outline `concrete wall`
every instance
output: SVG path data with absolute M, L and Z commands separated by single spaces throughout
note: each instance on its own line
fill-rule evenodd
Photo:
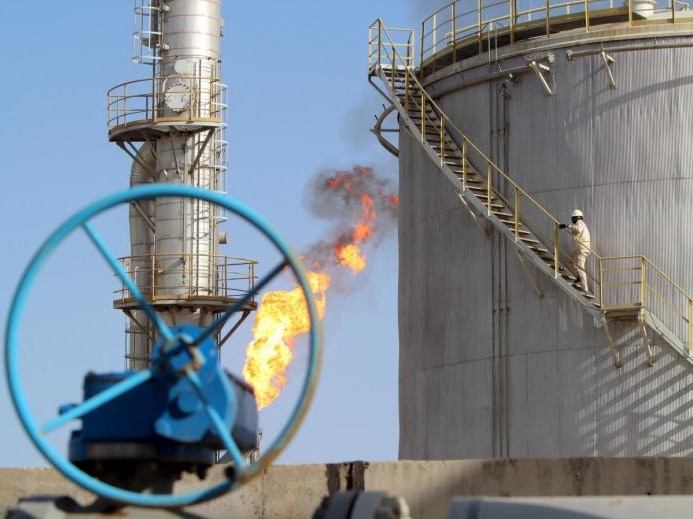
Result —
M 456 197 L 454 186 L 439 173 L 418 142 L 402 131 L 400 136 L 399 309 L 400 343 L 400 459 L 437 459 L 485 457 L 547 457 L 688 455 L 693 452 L 692 368 L 655 337 L 656 367 L 648 368 L 640 334 L 632 322 L 613 326 L 612 332 L 625 364 L 615 371 L 603 329 L 530 267 L 542 294 L 535 293 L 510 244 L 493 232 L 486 237 Z M 479 82 L 482 76 L 526 66 L 526 55 L 547 55 L 542 38 L 526 45 L 521 54 L 488 64 L 477 58 L 439 75 L 429 89 L 455 123 L 555 215 L 566 220 L 574 206 L 584 210 L 596 250 L 605 255 L 645 254 L 693 294 L 693 221 L 689 218 L 693 193 L 692 147 L 681 143 L 681 134 L 693 138 L 689 122 L 693 107 L 693 84 L 688 74 L 693 57 L 692 37 L 657 38 L 656 44 L 671 47 L 614 53 L 617 88 L 611 90 L 599 55 L 567 58 L 566 51 L 600 50 L 598 27 L 582 42 L 580 34 L 550 50 L 554 57 L 550 79 L 556 94 L 548 97 L 531 71 L 517 74 L 515 83 L 502 76 Z M 610 46 L 635 47 L 655 44 L 653 39 L 608 41 Z
M 443 461 L 360 462 L 326 465 L 273 465 L 259 477 L 238 491 L 208 503 L 188 508 L 190 512 L 212 519 L 234 517 L 249 518 L 309 518 L 324 496 L 339 490 L 377 490 L 405 498 L 411 509 L 412 517 L 432 519 L 445 517 L 453 496 L 486 496 L 505 497 L 615 495 L 670 495 L 693 494 L 693 460 L 655 458 L 633 459 L 590 459 L 451 460 Z M 0 469 L 0 516 L 4 516 L 8 508 L 14 506 L 20 497 L 41 494 L 68 494 L 86 504 L 89 498 L 51 469 Z M 179 492 L 191 490 L 193 485 L 189 479 L 180 484 Z M 210 475 L 207 485 L 218 481 L 221 476 L 218 472 Z

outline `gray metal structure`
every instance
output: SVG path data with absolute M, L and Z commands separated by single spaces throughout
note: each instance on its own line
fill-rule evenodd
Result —
M 135 0 L 135 22 L 133 61 L 151 67 L 151 77 L 120 84 L 108 92 L 108 119 L 109 139 L 125 150 L 133 159 L 130 181 L 131 186 L 159 182 L 184 184 L 224 193 L 227 145 L 225 139 L 226 86 L 221 82 L 221 40 L 223 29 L 220 0 Z M 216 207 L 205 202 L 171 198 L 164 198 L 131 205 L 130 213 L 131 256 L 121 259 L 142 292 L 169 325 L 191 323 L 205 326 L 239 295 L 252 288 L 255 261 L 219 255 L 219 243 L 226 243 L 226 235 L 218 229 L 225 218 Z M 114 305 L 129 316 L 126 354 L 129 369 L 147 368 L 156 331 L 125 286 L 117 295 Z M 256 307 L 253 301 L 244 308 L 241 321 Z M 222 345 L 230 333 L 218 341 Z
M 441 459 L 490 457 L 681 456 L 693 453 L 691 364 L 654 334 L 648 338 L 655 365 L 648 364 L 637 321 L 612 322 L 610 331 L 623 367 L 616 368 L 605 337 L 603 322 L 584 311 L 554 280 L 523 264 L 510 241 L 474 216 L 417 138 L 402 123 L 399 144 L 400 184 L 399 256 L 400 398 L 400 459 Z M 595 248 L 603 256 L 646 255 L 689 293 L 693 288 L 693 222 L 690 218 L 693 183 L 690 121 L 693 107 L 693 84 L 688 77 L 693 59 L 693 24 L 651 19 L 640 25 L 628 23 L 626 19 L 500 44 L 479 46 L 482 52 L 435 68 L 436 52 L 416 68 L 422 84 L 453 122 L 515 181 L 552 213 L 567 222 L 571 209 L 583 209 Z M 450 52 L 450 47 L 440 46 L 438 53 Z

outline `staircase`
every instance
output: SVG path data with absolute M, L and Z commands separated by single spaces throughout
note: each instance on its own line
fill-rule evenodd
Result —
M 518 185 L 461 131 L 426 92 L 414 73 L 413 30 L 387 29 L 379 19 L 369 28 L 369 82 L 392 104 L 385 111 L 395 109 L 403 125 L 450 182 L 460 199 L 483 229 L 489 225 L 512 243 L 523 265 L 527 260 L 548 277 L 587 313 L 602 323 L 615 366 L 621 367 L 620 355 L 613 341 L 609 324 L 618 321 L 637 321 L 650 367 L 655 362 L 648 330 L 653 332 L 693 365 L 693 299 L 644 256 L 602 257 L 593 250 L 589 260 L 588 277 L 595 293 L 586 293 L 573 287 L 573 278 L 565 267 L 570 255 L 559 247 L 559 221 Z

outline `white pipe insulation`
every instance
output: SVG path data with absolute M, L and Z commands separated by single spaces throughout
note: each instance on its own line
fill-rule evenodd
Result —
M 210 118 L 214 109 L 213 94 L 220 80 L 220 57 L 222 22 L 220 0 L 171 0 L 166 3 L 167 10 L 163 14 L 163 30 L 165 46 L 161 51 L 159 76 L 163 78 L 162 89 L 170 88 L 173 93 L 188 89 L 191 118 Z M 168 198 L 158 199 L 155 206 L 157 271 L 161 272 L 157 282 L 163 294 L 177 297 L 187 295 L 214 295 L 216 280 L 214 269 L 217 250 L 215 208 L 206 202 Z M 178 125 L 167 135 L 157 141 L 157 182 L 186 184 L 214 191 L 219 184 L 219 171 L 214 167 L 213 144 L 221 140 L 220 129 L 211 128 L 215 133 L 207 143 L 204 151 L 199 155 L 208 132 L 191 132 L 189 127 Z M 173 106 L 174 101 L 164 116 L 180 115 L 180 107 Z
M 152 295 L 152 280 L 153 269 L 152 258 L 154 242 L 154 230 L 152 226 L 154 211 L 154 200 L 143 200 L 138 202 L 139 206 L 129 205 L 129 224 L 131 248 L 130 272 L 133 279 L 144 296 L 148 298 Z M 151 324 L 143 311 L 135 309 L 129 323 L 129 369 L 143 369 L 149 366 L 148 358 L 149 356 Z M 130 186 L 134 187 L 142 184 L 155 182 L 156 156 L 150 144 L 146 143 L 140 148 L 131 168 Z

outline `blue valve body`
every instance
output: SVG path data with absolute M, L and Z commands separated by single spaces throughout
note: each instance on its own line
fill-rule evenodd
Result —
M 183 463 L 212 464 L 216 450 L 224 448 L 223 442 L 215 434 L 204 406 L 214 408 L 241 450 L 247 451 L 257 447 L 258 413 L 253 393 L 249 386 L 223 370 L 218 363 L 216 343 L 208 337 L 196 345 L 191 345 L 202 330 L 192 324 L 170 328 L 177 340 L 167 342 L 163 338 L 155 344 L 151 362 L 156 376 L 147 382 L 115 398 L 82 418 L 82 430 L 72 432 L 68 458 L 75 463 L 121 459 L 161 459 Z M 132 372 L 101 374 L 87 373 L 84 382 L 84 400 L 88 400 L 131 376 Z M 201 382 L 202 400 L 186 376 L 187 369 L 193 371 Z

